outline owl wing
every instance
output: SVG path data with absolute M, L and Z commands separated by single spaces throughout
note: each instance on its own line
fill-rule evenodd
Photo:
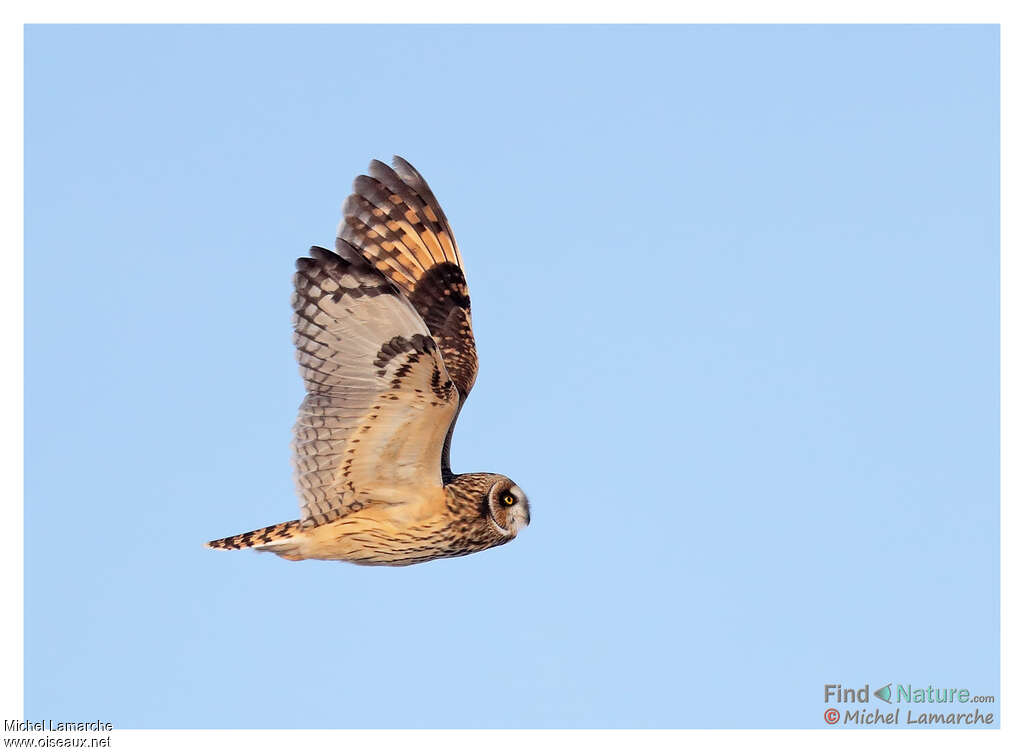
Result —
M 293 300 L 294 341 L 306 392 L 294 430 L 293 456 L 304 525 L 320 525 L 373 502 L 403 502 L 441 484 L 440 460 L 444 439 L 458 409 L 459 397 L 435 342 L 419 314 L 393 284 L 357 256 L 354 249 L 346 248 L 344 256 L 314 246 L 309 257 L 297 259 Z
M 437 343 L 449 374 L 458 391 L 460 409 L 476 380 L 478 361 L 471 319 L 469 294 L 460 253 L 446 216 L 423 177 L 406 161 L 396 155 L 393 168 L 375 160 L 371 162 L 368 175 L 359 176 L 354 182 L 353 193 L 343 205 L 343 218 L 338 231 L 338 251 L 344 257 L 351 246 L 369 263 L 403 291 L 422 318 Z M 442 465 L 444 476 L 450 476 L 449 451 L 451 435 L 449 430 L 444 446 Z

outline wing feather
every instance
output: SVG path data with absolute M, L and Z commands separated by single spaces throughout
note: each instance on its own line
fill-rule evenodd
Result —
M 367 174 L 356 178 L 352 192 L 343 205 L 343 219 L 338 230 L 337 248 L 339 255 L 352 261 L 364 260 L 400 289 L 423 320 L 437 344 L 448 373 L 459 393 L 459 408 L 466 399 L 475 382 L 478 370 L 478 359 L 472 327 L 470 298 L 461 256 L 449 223 L 436 198 L 424 179 L 408 162 L 396 156 L 391 167 L 374 159 Z M 449 430 L 442 455 L 442 474 L 450 476 L 449 450 L 451 435 Z
M 310 257 L 298 259 L 293 304 L 294 341 L 300 369 L 307 391 L 294 429 L 293 458 L 304 526 L 324 524 L 360 507 L 379 502 L 398 503 L 419 497 L 442 484 L 441 456 L 445 438 L 458 407 L 458 392 L 447 372 L 439 348 L 422 319 L 394 284 L 359 258 L 352 248 L 344 256 L 314 247 Z

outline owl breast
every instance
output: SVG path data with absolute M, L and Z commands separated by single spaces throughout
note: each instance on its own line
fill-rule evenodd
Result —
M 406 504 L 374 504 L 329 523 L 311 528 L 303 553 L 306 559 L 341 560 L 363 565 L 405 566 L 440 558 L 463 556 L 507 542 L 474 508 L 465 506 L 453 511 L 449 505 L 429 500 Z

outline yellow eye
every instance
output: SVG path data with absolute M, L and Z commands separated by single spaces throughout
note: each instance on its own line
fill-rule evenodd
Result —
M 509 506 L 513 506 L 516 502 L 515 497 L 510 493 L 505 493 L 501 500 L 504 505 Z

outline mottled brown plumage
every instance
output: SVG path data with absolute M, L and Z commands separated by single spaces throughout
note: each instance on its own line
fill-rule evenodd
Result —
M 207 543 L 211 548 L 268 550 L 286 558 L 342 560 L 369 565 L 407 565 L 444 557 L 460 556 L 506 543 L 529 523 L 529 504 L 522 490 L 504 475 L 481 473 L 455 475 L 450 468 L 449 451 L 456 418 L 476 379 L 478 364 L 470 314 L 470 300 L 460 254 L 447 219 L 422 176 L 398 156 L 392 168 L 374 160 L 367 176 L 359 176 L 344 207 L 335 252 L 316 247 L 296 264 L 293 325 L 297 356 L 307 392 L 294 429 L 293 455 L 301 518 Z

